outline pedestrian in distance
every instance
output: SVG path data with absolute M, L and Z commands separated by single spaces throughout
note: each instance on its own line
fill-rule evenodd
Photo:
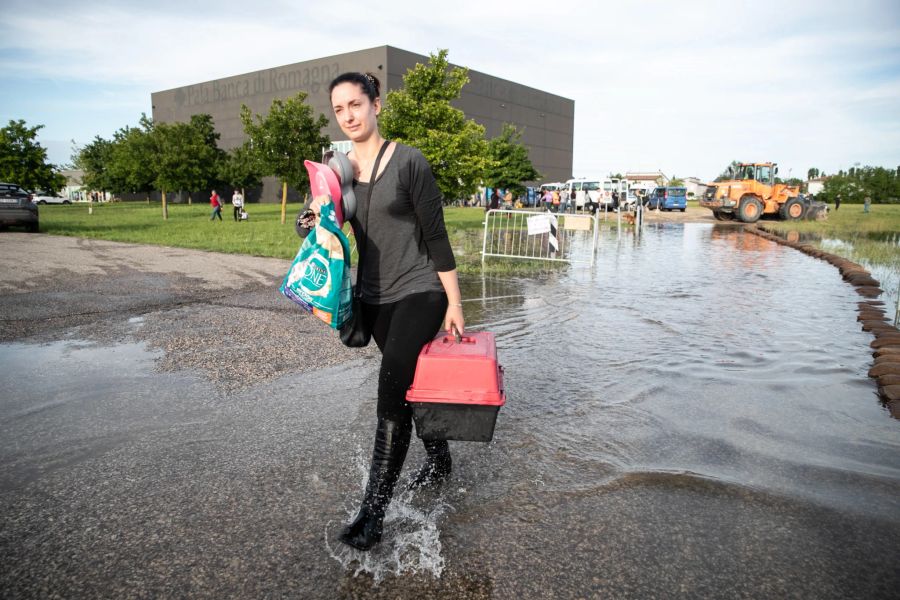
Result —
M 241 213 L 243 212 L 244 202 L 243 196 L 239 190 L 235 190 L 232 199 L 234 220 L 237 221 L 241 220 Z
M 210 199 L 210 204 L 212 207 L 212 211 L 211 215 L 210 220 L 214 220 L 218 216 L 219 220 L 222 221 L 222 217 L 221 212 L 222 204 L 217 192 L 213 189 Z
M 363 321 L 382 354 L 378 383 L 374 446 L 368 480 L 359 513 L 339 534 L 339 541 L 359 550 L 367 551 L 381 540 L 384 516 L 399 478 L 411 440 L 412 410 L 405 397 L 412 383 L 419 353 L 425 344 L 433 339 L 441 328 L 462 334 L 465 326 L 455 261 L 444 222 L 442 196 L 431 168 L 420 149 L 384 139 L 378 130 L 378 117 L 382 109 L 379 80 L 372 75 L 350 72 L 339 75 L 328 87 L 335 120 L 353 146 L 348 155 L 357 173 L 352 184 L 359 207 L 350 221 L 363 260 L 356 284 L 361 292 Z M 435 485 L 449 477 L 451 470 L 450 450 L 447 441 L 424 441 L 427 459 L 410 484 L 412 488 Z M 321 200 L 313 198 L 308 207 L 318 214 Z M 304 236 L 304 229 L 298 221 L 297 232 Z M 371 190 L 371 204 L 366 198 Z
M 864 199 L 864 213 L 868 214 L 870 211 L 871 199 L 867 194 Z
M 543 203 L 546 210 L 549 211 L 552 204 L 552 192 L 548 189 L 544 189 L 541 199 Z
M 835 196 L 835 210 L 836 212 L 839 208 L 841 203 L 841 197 L 839 194 Z
M 498 188 L 494 188 L 491 194 L 489 203 L 485 211 L 499 209 L 500 203 L 500 194 Z

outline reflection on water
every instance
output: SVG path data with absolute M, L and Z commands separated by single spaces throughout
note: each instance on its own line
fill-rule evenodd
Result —
M 900 247 L 900 232 L 866 232 L 864 235 L 866 239 L 882 242 Z
M 860 232 L 854 235 L 854 239 L 860 239 L 884 243 L 888 245 L 900 246 L 900 233 L 896 232 L 879 231 Z M 841 240 L 838 238 L 824 238 L 819 232 L 802 232 L 794 230 L 781 233 L 775 232 L 777 235 L 781 235 L 789 241 L 800 242 L 819 242 L 828 240 L 849 242 L 852 246 L 852 240 Z
M 894 538 L 900 531 L 900 448 L 897 424 L 877 399 L 875 383 L 867 378 L 871 336 L 861 331 L 856 320 L 857 295 L 830 264 L 729 226 L 649 224 L 641 235 L 604 231 L 595 269 L 572 268 L 529 278 L 465 278 L 463 282 L 468 327 L 495 331 L 509 399 L 500 414 L 493 444 L 454 444 L 461 466 L 456 475 L 466 495 L 448 489 L 442 496 L 452 508 L 441 528 L 451 570 L 473 546 L 502 557 L 498 564 L 554 564 L 601 574 L 591 589 L 621 593 L 613 572 L 651 596 L 672 594 L 665 577 L 688 580 L 685 588 L 701 595 L 755 595 L 754 572 L 790 574 L 771 590 L 774 595 L 879 595 L 877 586 L 862 585 L 851 573 L 869 571 L 896 584 L 890 561 L 899 558 Z M 672 542 L 693 535 L 695 553 L 719 562 L 718 568 L 677 559 L 670 570 L 656 560 L 661 547 L 668 562 L 685 550 Z M 534 561 L 509 547 L 514 539 L 527 539 Z M 828 574 L 840 573 L 846 583 L 822 592 Z M 496 575 L 493 589 L 515 584 Z M 635 573 L 649 563 L 659 571 Z M 697 582 L 711 581 L 703 594 Z
M 900 266 L 894 258 L 895 249 L 890 247 L 900 245 L 900 232 L 862 232 L 849 239 L 832 237 L 826 238 L 815 232 L 788 231 L 783 233 L 774 232 L 790 242 L 812 243 L 820 246 L 822 250 L 852 259 L 870 271 L 874 278 L 878 280 L 884 293 L 880 299 L 885 302 L 885 313 L 892 318 L 897 312 L 900 301 Z M 866 249 L 862 252 L 858 251 L 859 245 Z
M 876 398 L 874 382 L 867 379 L 871 335 L 859 331 L 855 311 L 858 298 L 830 264 L 733 228 L 691 224 L 647 226 L 642 236 L 607 234 L 602 237 L 599 264 L 593 271 L 578 268 L 533 279 L 465 279 L 466 315 L 472 328 L 493 330 L 507 374 L 509 403 L 500 416 L 496 453 L 529 456 L 529 461 L 508 465 L 516 474 L 486 473 L 479 492 L 486 498 L 511 493 L 534 502 L 536 490 L 595 491 L 633 473 L 678 473 L 826 505 L 838 510 L 898 517 L 898 444 L 896 425 Z M 870 496 L 864 507 L 858 501 L 862 489 Z

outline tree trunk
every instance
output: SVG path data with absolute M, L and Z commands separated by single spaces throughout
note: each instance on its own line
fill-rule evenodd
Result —
M 285 224 L 286 220 L 286 205 L 287 185 L 286 180 L 283 184 L 283 190 L 281 208 L 281 225 Z
M 166 220 L 168 219 L 168 212 L 167 208 L 166 193 L 163 189 L 161 199 L 162 197 L 162 205 L 163 219 Z

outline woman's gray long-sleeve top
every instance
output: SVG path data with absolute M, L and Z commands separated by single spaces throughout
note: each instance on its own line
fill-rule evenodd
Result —
M 358 205 L 357 214 L 350 222 L 362 253 L 362 275 L 357 277 L 363 301 L 373 304 L 383 304 L 395 302 L 413 293 L 444 290 L 436 272 L 455 270 L 456 264 L 443 220 L 443 200 L 428 162 L 419 150 L 397 143 L 393 154 L 372 190 L 371 207 L 366 202 L 370 183 L 353 182 Z M 297 233 L 305 238 L 309 230 L 297 224 Z

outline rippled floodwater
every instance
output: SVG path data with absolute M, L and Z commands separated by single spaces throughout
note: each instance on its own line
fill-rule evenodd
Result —
M 467 506 L 483 514 L 477 523 L 525 521 L 516 528 L 531 551 L 542 553 L 552 546 L 576 563 L 587 561 L 601 578 L 613 573 L 635 586 L 646 577 L 619 573 L 624 566 L 661 568 L 668 579 L 714 594 L 721 577 L 752 595 L 738 583 L 757 568 L 774 588 L 787 596 L 812 589 L 864 596 L 886 590 L 875 581 L 898 583 L 900 512 L 900 429 L 879 401 L 866 372 L 871 363 L 870 337 L 856 322 L 856 303 L 861 299 L 831 265 L 733 228 L 689 224 L 648 226 L 641 236 L 604 234 L 597 268 L 546 275 L 541 280 L 472 281 L 464 295 L 489 297 L 467 313 L 470 321 L 497 334 L 500 355 L 507 372 L 509 402 L 501 414 L 495 442 L 473 480 Z M 625 561 L 616 565 L 589 552 L 611 550 Z M 626 590 L 598 582 L 596 590 Z M 673 588 L 651 586 L 645 589 L 665 594 Z M 544 545 L 542 536 L 564 538 Z M 569 556 L 572 546 L 587 548 Z M 869 539 L 865 531 L 883 531 Z
M 892 232 L 870 232 L 847 238 L 833 237 L 823 238 L 819 233 L 807 232 L 788 231 L 781 234 L 787 240 L 811 243 L 820 247 L 825 251 L 837 254 L 854 260 L 869 270 L 872 275 L 878 280 L 881 288 L 884 292 L 880 299 L 885 302 L 885 314 L 892 319 L 897 317 L 897 306 L 900 301 L 900 264 L 895 260 L 886 257 L 879 261 L 872 261 L 867 259 L 866 252 L 859 256 L 857 251 L 859 243 L 872 243 L 876 245 L 874 250 L 876 254 L 883 247 L 887 255 L 887 249 L 900 247 L 900 233 Z
M 892 598 L 900 587 L 900 426 L 878 400 L 875 383 L 867 378 L 871 338 L 856 322 L 858 296 L 831 265 L 731 227 L 690 224 L 646 226 L 641 235 L 604 231 L 595 269 L 552 269 L 529 278 L 468 278 L 463 281 L 468 326 L 495 332 L 509 396 L 490 444 L 453 443 L 454 477 L 442 490 L 400 494 L 389 512 L 384 543 L 361 561 L 333 538 L 360 498 L 370 448 L 377 361 L 361 358 L 352 365 L 284 378 L 233 396 L 221 396 L 191 373 L 155 374 L 154 354 L 137 345 L 80 348 L 63 343 L 34 349 L 18 344 L 0 346 L 0 358 L 26 379 L 1 378 L 3 482 L 0 557 L 9 568 L 0 578 L 5 590 L 64 590 L 69 597 L 138 596 L 353 598 L 489 598 L 709 597 Z M 423 455 L 415 441 L 405 471 L 416 469 Z

